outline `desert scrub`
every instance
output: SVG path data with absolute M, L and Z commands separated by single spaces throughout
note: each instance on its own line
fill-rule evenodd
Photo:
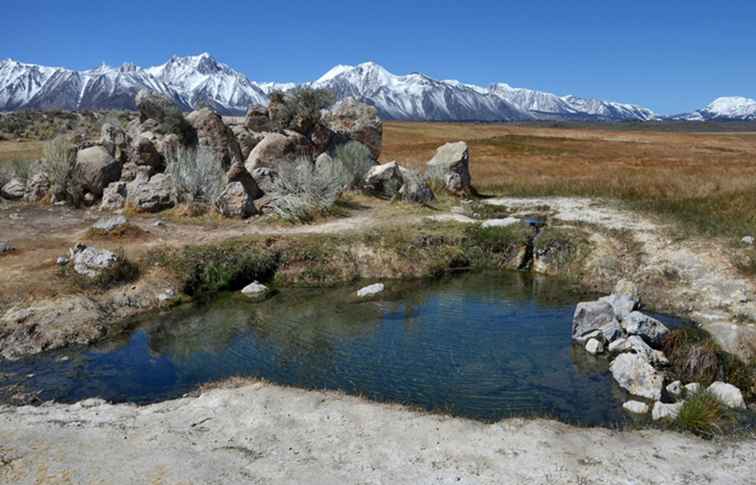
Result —
M 76 147 L 66 136 L 58 136 L 45 143 L 43 150 L 43 156 L 42 169 L 47 175 L 50 182 L 50 191 L 56 199 L 67 200 L 75 206 L 79 205 L 83 197 L 83 189 L 80 183 L 74 175 L 74 170 L 76 155 Z
M 169 155 L 166 172 L 172 176 L 177 198 L 180 203 L 210 205 L 221 193 L 226 185 L 226 176 L 221 160 L 217 158 L 214 151 L 206 147 L 188 147 L 180 146 Z
M 135 281 L 139 278 L 141 272 L 139 266 L 128 258 L 122 248 L 118 248 L 113 252 L 116 257 L 115 263 L 110 267 L 99 271 L 95 277 L 89 277 L 75 272 L 73 268 L 73 262 L 60 268 L 60 274 L 74 283 L 78 288 L 88 290 L 107 290 L 128 283 Z
M 690 432 L 705 438 L 712 438 L 725 432 L 728 426 L 732 424 L 734 420 L 731 413 L 722 405 L 716 397 L 706 391 L 701 391 L 691 396 L 688 396 L 673 424 L 676 429 Z
M 368 147 L 361 143 L 354 141 L 351 141 L 337 146 L 334 150 L 332 159 L 336 162 L 340 163 L 344 170 L 348 175 L 349 180 L 348 184 L 350 189 L 358 188 L 363 184 L 365 177 L 370 169 L 376 164 Z
M 179 249 L 161 249 L 152 252 L 145 257 L 145 264 L 157 265 L 166 268 L 175 274 L 181 283 L 183 292 L 196 298 L 206 297 L 221 291 L 238 289 L 256 280 L 267 281 L 272 277 L 278 264 L 276 255 L 262 244 L 254 241 L 227 241 L 217 245 L 189 246 Z
M 297 87 L 285 93 L 279 92 L 272 93 L 270 97 L 269 114 L 274 128 L 278 130 L 291 129 L 307 136 L 321 120 L 321 110 L 330 107 L 336 100 L 335 94 L 328 90 L 306 87 Z

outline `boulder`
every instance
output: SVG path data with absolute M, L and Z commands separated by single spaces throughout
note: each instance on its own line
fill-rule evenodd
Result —
M 246 218 L 256 214 L 257 212 L 252 195 L 247 191 L 241 182 L 230 182 L 215 201 L 215 205 L 219 213 L 225 217 L 242 218 Z
M 404 201 L 418 203 L 427 203 L 433 201 L 435 197 L 432 190 L 426 180 L 416 171 L 399 166 L 400 174 L 402 178 L 402 185 L 399 190 L 399 194 Z
M 226 175 L 227 181 L 228 183 L 237 182 L 241 183 L 247 193 L 253 200 L 262 197 L 263 191 L 259 188 L 255 179 L 247 170 L 243 163 L 236 158 L 231 165 Z
M 664 403 L 657 401 L 654 405 L 652 412 L 652 419 L 655 421 L 662 419 L 672 420 L 676 419 L 684 403 L 683 401 L 671 404 Z
M 251 105 L 247 111 L 244 122 L 244 128 L 252 132 L 258 132 L 271 131 L 273 128 L 268 114 L 268 110 L 265 106 L 259 105 Z
M 44 172 L 39 172 L 30 177 L 26 184 L 25 199 L 32 202 L 36 202 L 45 198 L 50 191 L 51 185 L 48 175 Z
M 625 319 L 632 312 L 638 308 L 638 301 L 633 299 L 631 296 L 623 294 L 612 294 L 599 299 L 605 301 L 611 305 L 615 314 L 619 320 Z
M 701 389 L 701 385 L 696 382 L 692 382 L 694 383 L 689 383 L 683 386 L 685 389 L 686 395 L 689 396 L 698 393 Z
M 666 386 L 666 390 L 669 395 L 676 399 L 681 397 L 683 388 L 680 381 L 676 380 Z
M 277 177 L 277 173 L 270 169 L 262 167 L 263 168 L 257 168 L 252 171 L 251 174 L 256 183 L 258 187 L 264 194 L 272 192 L 274 186 L 274 182 Z
M 467 144 L 461 141 L 454 143 L 448 143 L 438 148 L 434 156 L 427 164 L 428 173 L 431 178 L 443 181 L 448 192 L 458 195 L 465 195 L 470 193 L 471 189 L 471 178 L 469 170 L 469 152 Z
M 242 154 L 239 143 L 236 138 L 233 132 L 223 121 L 220 115 L 207 108 L 194 111 L 187 116 L 187 120 L 197 132 L 197 137 L 198 145 L 210 148 L 217 159 L 220 160 L 224 169 L 228 169 L 234 159 L 242 159 Z
M 707 392 L 714 396 L 721 403 L 731 408 L 746 409 L 746 405 L 741 391 L 736 386 L 726 383 L 720 381 L 716 381 L 707 388 Z
M 646 361 L 653 365 L 667 365 L 669 362 L 663 352 L 651 348 L 641 337 L 633 335 L 635 336 L 629 336 L 625 341 L 624 347 L 619 350 L 622 351 L 631 351 L 638 355 L 642 356 Z
M 162 122 L 169 111 L 175 110 L 175 106 L 173 102 L 167 98 L 158 94 L 142 89 L 137 94 L 135 100 L 136 105 L 139 112 L 139 122 L 143 123 L 148 120 L 154 120 L 157 122 Z
M 26 184 L 20 179 L 14 176 L 11 180 L 4 184 L 0 190 L 0 196 L 6 199 L 11 200 L 18 200 L 23 198 L 26 192 Z
M 102 199 L 100 206 L 100 210 L 117 210 L 121 209 L 125 206 L 127 195 L 127 183 L 123 181 L 118 181 L 110 184 L 104 189 Z
M 610 322 L 599 327 L 600 332 L 605 342 L 611 343 L 623 336 L 623 332 L 620 323 L 615 319 Z
M 121 177 L 120 180 L 125 182 L 129 182 L 133 181 L 136 177 L 139 170 L 139 166 L 132 162 L 130 162 L 123 165 L 121 173 Z
M 121 173 L 121 163 L 116 160 L 103 146 L 95 145 L 78 151 L 73 175 L 81 184 L 84 190 L 97 196 L 101 196 L 105 187 L 112 182 L 119 180 Z
M 264 138 L 267 133 L 261 132 L 253 132 L 243 126 L 235 125 L 231 127 L 231 129 L 239 144 L 242 160 L 246 160 L 251 152 L 258 143 Z
M 599 354 L 604 352 L 604 347 L 601 341 L 595 338 L 590 338 L 585 346 L 586 351 L 593 355 Z
M 642 402 L 633 400 L 629 400 L 622 405 L 623 409 L 631 413 L 636 414 L 644 414 L 648 413 L 649 409 L 648 405 Z
M 259 301 L 264 299 L 270 295 L 270 289 L 266 286 L 256 281 L 244 287 L 241 291 L 242 294 L 248 298 L 255 301 Z
M 107 250 L 90 247 L 80 244 L 78 244 L 72 251 L 72 259 L 74 266 L 74 271 L 79 274 L 91 278 L 95 278 L 103 271 L 113 267 L 118 261 L 117 255 Z
M 376 283 L 362 288 L 357 291 L 357 296 L 361 298 L 371 297 L 383 292 L 385 288 L 384 284 L 380 283 Z
M 365 145 L 370 149 L 373 159 L 378 160 L 382 147 L 383 123 L 379 117 L 375 108 L 349 97 L 337 103 L 332 110 L 323 113 L 322 122 L 333 134 L 333 139 L 332 143 L 337 144 L 344 143 L 350 140 L 355 140 Z
M 121 128 L 110 123 L 104 123 L 101 129 L 101 136 L 99 142 L 108 152 L 112 156 L 121 163 L 126 163 L 128 156 L 128 138 L 126 132 Z
M 287 131 L 284 133 L 268 133 L 252 150 L 246 160 L 245 165 L 248 171 L 252 172 L 257 168 L 268 168 L 276 170 L 280 162 L 291 162 L 304 155 L 308 152 L 306 139 L 301 135 L 292 131 Z
M 171 176 L 167 174 L 158 174 L 154 175 L 147 181 L 145 181 L 144 175 L 140 173 L 134 181 L 128 184 L 127 193 L 127 201 L 139 211 L 146 212 L 158 212 L 173 207 L 175 204 L 176 199 L 173 180 Z
M 366 175 L 364 181 L 364 186 L 365 190 L 375 195 L 383 197 L 392 198 L 397 197 L 401 188 L 404 183 L 400 167 L 397 162 L 393 161 L 388 163 L 377 165 L 371 168 Z
M 573 318 L 572 329 L 572 339 L 579 342 L 583 342 L 587 341 L 588 335 L 595 331 L 599 331 L 603 326 L 614 322 L 615 316 L 611 305 L 603 301 L 592 301 L 590 302 L 582 302 L 577 304 Z
M 618 338 L 609 344 L 608 349 L 609 353 L 617 353 L 621 352 L 625 350 L 626 346 L 627 338 Z
M 131 162 L 137 165 L 150 167 L 152 174 L 160 172 L 165 169 L 165 158 L 157 149 L 152 139 L 148 136 L 140 135 L 135 140 L 131 148 L 131 154 L 129 158 Z
M 663 375 L 659 373 L 649 364 L 645 358 L 639 355 L 630 353 L 622 353 L 611 362 L 610 369 L 613 377 L 620 386 L 632 394 L 650 399 L 660 400 L 664 381 Z
M 661 322 L 638 311 L 633 311 L 624 318 L 621 323 L 623 328 L 628 334 L 641 336 L 645 340 L 652 345 L 660 345 L 663 338 L 669 331 L 667 327 Z
M 126 226 L 128 222 L 125 216 L 121 215 L 109 217 L 104 217 L 99 219 L 93 224 L 92 228 L 99 231 L 110 232 Z

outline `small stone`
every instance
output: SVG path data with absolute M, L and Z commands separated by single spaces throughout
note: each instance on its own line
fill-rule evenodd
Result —
M 676 380 L 666 386 L 666 390 L 669 394 L 675 398 L 681 397 L 682 393 L 682 386 L 680 381 Z
M 170 288 L 165 290 L 158 295 L 158 300 L 161 302 L 168 302 L 174 300 L 176 297 L 176 292 L 174 289 Z
M 247 297 L 253 300 L 259 301 L 265 298 L 269 295 L 270 291 L 268 287 L 256 281 L 248 285 L 241 290 L 241 293 Z
M 64 256 L 59 256 L 56 260 L 56 264 L 60 266 L 64 266 L 67 265 L 70 261 L 70 259 L 68 257 Z
M 686 392 L 686 395 L 690 396 L 690 395 L 698 393 L 701 389 L 701 385 L 697 382 L 693 382 L 693 383 L 686 384 L 684 387 Z
M 94 229 L 106 232 L 110 232 L 122 227 L 126 225 L 127 221 L 126 217 L 122 215 L 117 216 L 100 218 L 92 227 Z
M 624 403 L 622 407 L 627 411 L 634 414 L 644 414 L 648 413 L 649 409 L 647 404 L 639 401 L 631 400 Z
M 749 235 L 742 237 L 741 242 L 745 245 L 752 246 L 754 243 L 754 237 L 750 235 Z
M 520 221 L 519 219 L 512 217 L 505 217 L 507 218 L 492 219 L 488 219 L 484 221 L 481 225 L 482 228 L 503 227 L 507 227 L 519 223 Z
M 586 351 L 593 355 L 599 354 L 604 351 L 604 347 L 602 343 L 598 340 L 594 338 L 590 338 L 587 343 L 585 347 Z
M 158 220 L 153 223 L 153 226 L 157 227 L 161 227 L 166 225 L 164 221 L 160 220 Z
M 719 400 L 723 404 L 731 408 L 745 409 L 746 407 L 745 402 L 740 389 L 733 385 L 719 381 L 716 381 L 708 387 L 707 391 Z
M 377 283 L 364 287 L 357 291 L 357 297 L 363 298 L 373 296 L 383 292 L 385 288 L 384 284 L 380 283 Z
M 662 419 L 667 419 L 674 420 L 678 415 L 684 403 L 683 401 L 672 404 L 663 403 L 658 400 L 654 405 L 652 412 L 652 419 L 655 421 Z
M 0 254 L 9 253 L 15 251 L 15 247 L 8 242 L 6 241 L 0 241 Z

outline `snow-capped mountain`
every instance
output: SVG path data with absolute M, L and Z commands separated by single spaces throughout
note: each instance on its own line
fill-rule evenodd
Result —
M 37 109 L 91 110 L 100 109 L 135 109 L 134 98 L 139 89 L 148 89 L 168 97 L 187 111 L 207 104 L 222 114 L 242 114 L 250 104 L 266 104 L 271 92 L 294 89 L 297 83 L 256 83 L 204 52 L 197 56 L 171 57 L 165 64 L 147 68 L 126 64 L 116 68 L 103 65 L 95 69 L 81 71 L 23 63 L 9 59 L 0 61 L 0 110 Z M 450 121 L 567 120 L 596 120 L 605 121 L 654 119 L 656 115 L 648 109 L 633 105 L 559 95 L 522 88 L 515 88 L 503 83 L 484 87 L 453 80 L 437 80 L 420 73 L 395 75 L 373 61 L 354 66 L 337 65 L 315 81 L 306 85 L 334 90 L 338 100 L 350 96 L 375 106 L 382 117 L 388 119 Z
M 756 120 L 756 100 L 744 97 L 721 97 L 716 99 L 704 108 L 691 113 L 686 113 L 670 117 L 670 119 L 692 121 L 707 121 L 711 120 L 734 121 L 752 121 Z

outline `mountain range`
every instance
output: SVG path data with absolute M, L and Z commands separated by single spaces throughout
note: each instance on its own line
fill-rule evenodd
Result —
M 172 57 L 164 64 L 147 68 L 125 63 L 119 67 L 104 66 L 82 71 L 24 63 L 10 59 L 0 60 L 0 111 L 61 109 L 66 110 L 135 109 L 134 97 L 139 90 L 148 89 L 168 97 L 186 111 L 202 105 L 209 106 L 223 114 L 243 114 L 251 104 L 266 104 L 271 91 L 294 89 L 295 83 L 258 83 L 204 52 L 197 56 Z M 437 80 L 420 73 L 395 75 L 373 61 L 353 66 L 337 65 L 315 81 L 302 84 L 332 90 L 338 98 L 352 97 L 375 106 L 383 118 L 401 120 L 464 121 L 516 121 L 539 120 L 613 121 L 643 121 L 664 119 L 649 109 L 637 105 L 553 94 L 499 83 L 485 87 L 453 80 Z M 704 109 L 667 118 L 679 120 L 756 120 L 756 101 L 746 98 L 718 98 Z

